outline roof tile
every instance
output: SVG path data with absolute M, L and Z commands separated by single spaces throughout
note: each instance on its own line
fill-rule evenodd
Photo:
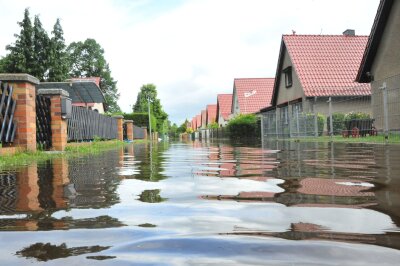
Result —
M 231 115 L 232 103 L 232 94 L 218 94 L 217 97 L 217 107 L 218 105 L 220 115 L 222 116 L 224 120 L 228 120 L 230 113 Z M 217 116 L 219 115 L 218 113 Z
M 273 91 L 274 83 L 274 78 L 242 78 L 234 80 L 234 86 L 236 89 L 240 111 L 243 114 L 255 113 L 260 111 L 260 109 L 270 106 Z
M 306 96 L 341 96 L 364 95 L 371 95 L 370 84 L 360 84 L 355 81 L 357 74 L 365 49 L 368 40 L 368 36 L 323 35 L 284 35 L 283 40 Z

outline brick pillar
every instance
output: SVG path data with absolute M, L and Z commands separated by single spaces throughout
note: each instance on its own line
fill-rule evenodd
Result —
M 147 127 L 142 127 L 142 128 L 144 131 L 144 139 L 147 139 L 148 135 L 147 131 Z
M 60 89 L 38 89 L 38 95 L 42 95 L 50 98 L 51 104 L 50 112 L 51 110 L 51 119 L 52 141 L 52 150 L 59 151 L 64 151 L 67 144 L 67 138 L 68 140 L 67 131 L 67 120 L 62 117 L 62 98 L 68 98 L 69 94 L 67 91 Z
M 127 138 L 128 140 L 132 140 L 134 139 L 133 130 L 133 120 L 125 120 L 125 122 L 127 126 Z
M 5 82 L 12 86 L 14 90 L 13 93 L 13 97 L 16 101 L 16 109 L 14 115 L 14 120 L 17 124 L 15 139 L 12 146 L 19 147 L 24 150 L 36 151 L 36 93 L 35 86 L 40 83 L 38 79 L 28 74 L 0 74 L 0 81 Z
M 117 120 L 117 131 L 118 129 L 117 135 L 117 139 L 121 141 L 123 141 L 123 116 L 121 115 L 112 116 Z
M 67 202 L 66 198 L 64 194 L 64 187 L 70 183 L 69 174 L 69 167 L 68 160 L 65 158 L 56 158 L 52 161 L 53 171 L 53 193 L 52 197 L 54 201 L 56 204 L 56 208 L 66 208 L 67 206 Z

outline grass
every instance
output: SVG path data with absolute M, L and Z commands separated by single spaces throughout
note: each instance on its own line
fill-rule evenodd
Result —
M 126 143 L 121 141 L 113 140 L 111 141 L 96 141 L 84 143 L 69 143 L 66 148 L 65 152 L 48 152 L 44 151 L 28 152 L 20 152 L 13 155 L 6 155 L 0 157 L 0 169 L 9 168 L 13 168 L 28 165 L 34 162 L 42 162 L 56 158 L 64 157 L 66 158 L 79 157 L 87 155 L 98 154 L 104 151 L 109 150 L 115 149 L 119 147 L 123 147 Z M 135 141 L 132 143 L 140 143 Z

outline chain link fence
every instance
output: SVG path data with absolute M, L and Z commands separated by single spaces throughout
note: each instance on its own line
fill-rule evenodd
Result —
M 400 142 L 400 74 L 386 79 L 372 82 L 370 93 L 365 84 L 361 84 L 355 87 L 349 88 L 319 88 L 314 90 L 323 96 L 304 98 L 295 102 L 291 102 L 282 105 L 272 110 L 262 113 L 262 135 L 264 139 L 312 138 L 345 141 L 349 139 L 357 141 L 378 142 Z M 333 91 L 347 96 L 329 96 L 328 93 Z

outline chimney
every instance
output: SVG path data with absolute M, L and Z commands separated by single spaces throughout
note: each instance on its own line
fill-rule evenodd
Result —
M 343 34 L 345 36 L 355 36 L 355 30 L 352 29 L 348 29 L 344 31 Z

